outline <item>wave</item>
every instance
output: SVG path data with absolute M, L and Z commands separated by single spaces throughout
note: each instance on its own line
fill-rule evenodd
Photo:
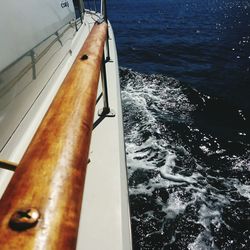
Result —
M 249 120 L 244 111 L 236 109 L 222 100 L 202 94 L 194 89 L 184 86 L 176 79 L 158 74 L 147 75 L 121 67 L 120 71 L 124 120 L 125 140 L 127 157 L 134 249 L 249 249 L 250 245 L 249 233 L 250 197 L 250 167 Z

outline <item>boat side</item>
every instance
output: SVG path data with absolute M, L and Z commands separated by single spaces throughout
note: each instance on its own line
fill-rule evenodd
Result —
M 99 116 L 97 112 L 103 108 L 103 97 L 98 100 L 96 107 L 94 129 L 93 131 L 87 173 L 78 237 L 77 249 L 132 249 L 131 236 L 126 167 L 123 134 L 119 76 L 117 55 L 114 36 L 111 25 L 109 23 L 109 40 L 110 60 L 105 63 L 106 68 L 110 106 L 115 113 L 115 117 Z M 27 54 L 3 70 L 0 75 L 2 82 L 10 81 L 5 85 L 0 85 L 0 94 L 4 95 L 1 100 L 0 121 L 2 135 L 1 140 L 0 160 L 11 162 L 15 165 L 19 163 L 64 79 L 72 65 L 82 45 L 94 24 L 100 18 L 94 12 L 86 11 L 82 26 L 79 20 L 74 23 L 68 23 L 59 28 L 57 32 L 34 48 L 35 54 Z M 0 196 L 2 195 L 14 172 L 0 168 Z M 42 54 L 40 60 L 36 60 L 35 70 L 31 60 Z M 98 97 L 102 95 L 101 81 L 100 79 Z M 9 81 L 14 72 L 15 76 Z

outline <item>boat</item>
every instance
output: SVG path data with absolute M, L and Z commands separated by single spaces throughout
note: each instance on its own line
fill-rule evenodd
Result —
M 0 132 L 0 249 L 69 249 L 106 250 L 132 249 L 126 164 L 123 131 L 118 62 L 114 33 L 108 19 L 106 1 L 58 0 L 21 0 L 3 1 L 0 12 Z

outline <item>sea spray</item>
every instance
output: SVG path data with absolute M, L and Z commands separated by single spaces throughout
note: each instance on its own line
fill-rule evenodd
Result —
M 219 137 L 217 133 L 213 134 L 212 129 L 207 131 L 205 115 L 211 116 L 208 106 L 217 99 L 206 96 L 195 90 L 184 86 L 175 79 L 162 75 L 149 75 L 122 68 L 120 72 L 121 77 L 125 135 L 129 180 L 129 187 L 134 245 L 134 249 L 248 249 L 250 245 L 249 232 L 250 205 L 249 196 L 249 175 L 250 149 L 248 143 L 239 140 L 234 131 L 230 130 Z M 248 118 L 243 119 L 238 110 L 231 107 L 229 114 L 233 120 L 248 122 Z M 221 108 L 217 112 L 222 112 Z

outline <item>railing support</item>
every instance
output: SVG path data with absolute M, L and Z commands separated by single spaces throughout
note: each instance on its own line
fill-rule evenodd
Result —
M 31 57 L 32 71 L 32 77 L 34 81 L 36 78 L 36 55 L 34 51 L 35 50 L 31 50 Z
M 104 57 L 104 54 L 103 56 L 101 68 L 101 78 L 102 84 L 103 102 L 103 108 L 98 111 L 98 115 L 101 116 L 109 117 L 113 117 L 115 116 L 115 112 L 112 110 L 111 110 L 109 106 L 108 93 L 107 81 L 106 68 Z
M 96 13 L 97 11 L 97 9 L 96 0 L 94 0 L 94 7 Z
M 102 3 L 101 8 L 102 14 L 106 23 L 108 24 L 107 8 L 106 0 L 102 0 Z M 110 56 L 109 41 L 109 30 L 107 34 L 106 47 L 106 59 L 104 60 L 109 61 L 110 61 Z
M 78 1 L 79 7 L 79 12 L 80 16 L 81 24 L 83 24 L 83 1 L 81 0 Z
M 80 0 L 82 8 L 83 14 L 85 11 L 85 1 L 84 0 Z

